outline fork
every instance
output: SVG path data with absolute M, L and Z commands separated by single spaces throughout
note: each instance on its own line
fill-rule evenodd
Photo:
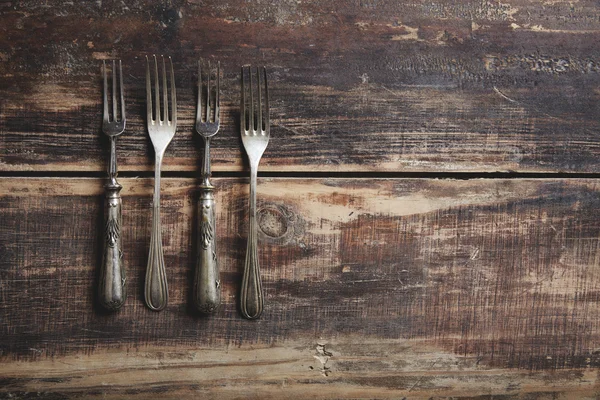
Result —
M 211 70 L 209 61 L 206 83 L 205 117 L 203 119 L 201 66 L 199 61 L 198 66 L 198 86 L 197 107 L 195 127 L 197 133 L 201 135 L 205 143 L 204 160 L 202 165 L 199 204 L 199 232 L 198 247 L 199 251 L 195 274 L 193 299 L 197 309 L 204 313 L 212 313 L 218 308 L 221 299 L 219 273 L 219 268 L 216 253 L 216 223 L 214 189 L 210 182 L 211 173 L 210 166 L 210 140 L 218 132 L 220 124 L 219 113 L 220 63 L 217 64 L 216 85 L 214 99 L 214 109 L 211 108 Z
M 170 73 L 171 104 L 169 110 L 169 101 L 167 91 L 167 76 L 164 56 L 162 59 L 162 93 L 163 101 L 161 118 L 160 89 L 157 59 L 154 54 L 154 104 L 152 98 L 152 89 L 150 69 L 150 62 L 146 56 L 146 62 L 147 124 L 149 135 L 155 149 L 155 174 L 153 204 L 152 229 L 149 256 L 146 273 L 145 288 L 145 301 L 148 307 L 155 311 L 160 311 L 166 307 L 168 300 L 168 290 L 162 244 L 160 213 L 160 187 L 161 167 L 164 154 L 176 131 L 177 114 L 175 81 L 171 56 L 169 57 Z
M 240 120 L 242 142 L 248 156 L 250 168 L 250 174 L 249 227 L 246 256 L 241 292 L 241 311 L 244 318 L 255 319 L 259 317 L 263 310 L 263 297 L 257 248 L 256 194 L 257 172 L 260 160 L 268 144 L 270 133 L 269 106 L 266 68 L 256 68 L 257 92 L 257 108 L 254 103 L 252 67 L 248 67 L 249 95 L 249 105 L 247 99 L 245 66 L 242 68 L 241 122 Z M 261 75 L 264 75 L 264 85 L 265 101 L 263 104 L 262 97 L 263 87 Z M 263 118 L 263 107 L 264 109 L 264 121 Z
M 107 75 L 106 64 L 103 60 L 103 117 L 102 130 L 110 139 L 110 161 L 108 171 L 109 180 L 105 186 L 105 210 L 106 219 L 104 237 L 103 259 L 101 267 L 99 285 L 99 300 L 101 305 L 110 310 L 117 310 L 124 304 L 126 297 L 126 282 L 125 271 L 122 259 L 122 240 L 121 236 L 122 216 L 122 202 L 120 194 L 122 187 L 117 181 L 116 137 L 120 135 L 125 129 L 126 121 L 123 89 L 122 66 L 120 59 L 119 62 L 120 120 L 117 111 L 117 81 L 115 63 L 113 59 L 112 66 L 112 116 L 109 110 Z

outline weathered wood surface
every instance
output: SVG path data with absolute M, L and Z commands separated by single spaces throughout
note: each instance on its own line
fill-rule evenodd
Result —
M 0 398 L 312 398 L 598 398 L 600 365 L 599 180 L 575 179 L 456 180 L 351 178 L 358 172 L 411 172 L 438 173 L 500 171 L 598 173 L 600 118 L 600 11 L 593 1 L 444 1 L 324 0 L 266 2 L 181 0 L 156 3 L 146 1 L 44 2 L 31 0 L 0 3 L 0 174 L 31 172 L 40 178 L 0 178 Z M 184 177 L 199 169 L 202 143 L 193 131 L 197 58 L 222 61 L 222 130 L 214 140 L 214 171 L 241 171 L 245 165 L 238 133 L 239 69 L 242 64 L 267 65 L 270 79 L 272 138 L 260 168 L 282 178 L 259 179 L 260 241 L 267 309 L 260 321 L 245 321 L 236 308 L 245 250 L 247 181 L 233 177 L 216 179 L 223 305 L 216 315 L 204 318 L 193 311 L 190 299 L 195 257 L 197 180 Z M 123 59 L 129 127 L 118 143 L 120 170 L 124 171 L 124 238 L 130 297 L 121 312 L 110 314 L 99 309 L 95 296 L 100 261 L 103 183 L 100 179 L 56 178 L 105 170 L 107 143 L 100 131 L 100 62 L 114 57 Z M 145 308 L 141 294 L 148 250 L 152 180 L 131 178 L 138 171 L 151 171 L 153 154 L 145 129 L 144 57 L 153 53 L 173 55 L 178 89 L 179 130 L 168 151 L 164 169 L 172 171 L 163 184 L 163 224 L 171 303 L 162 314 Z M 346 178 L 283 178 L 308 171 L 350 172 Z
M 600 230 L 596 216 L 600 203 L 598 180 L 551 179 L 511 180 L 350 179 L 259 179 L 260 253 L 266 297 L 265 313 L 260 321 L 245 321 L 236 309 L 245 245 L 247 183 L 237 178 L 214 179 L 217 187 L 219 255 L 222 271 L 223 307 L 214 317 L 201 317 L 192 311 L 190 297 L 194 257 L 196 180 L 173 178 L 163 179 L 163 233 L 171 296 L 168 308 L 159 314 L 146 309 L 141 298 L 149 237 L 152 179 L 122 179 L 124 202 L 124 245 L 130 295 L 123 309 L 115 314 L 102 313 L 93 300 L 99 260 L 102 208 L 102 181 L 98 179 L 2 178 L 0 188 L 0 397 L 25 398 L 103 397 L 230 398 L 388 398 L 446 396 L 461 398 L 596 398 L 599 388 L 597 368 L 600 364 L 600 276 L 598 269 Z
M 4 388 L 0 390 L 0 398 L 15 399 L 63 399 L 67 398 L 136 399 L 280 399 L 284 398 L 299 399 L 502 399 L 598 399 L 598 370 L 589 369 L 548 372 L 495 369 L 480 365 L 477 358 L 446 353 L 419 341 L 383 339 L 372 341 L 352 336 L 340 339 L 293 341 L 267 346 L 239 346 L 204 348 L 146 348 L 133 351 L 103 351 L 90 355 L 65 357 L 37 362 L 35 371 L 27 364 L 0 365 Z
M 155 3 L 136 1 L 63 2 L 17 1 L 0 3 L 0 169 L 6 171 L 102 171 L 106 164 L 106 144 L 100 133 L 100 60 L 119 57 L 124 60 L 129 128 L 119 141 L 119 159 L 122 170 L 151 170 L 153 154 L 144 127 L 144 55 L 155 53 L 174 56 L 178 88 L 180 121 L 177 135 L 167 153 L 165 169 L 179 171 L 198 168 L 201 144 L 193 131 L 196 60 L 200 57 L 223 62 L 223 129 L 214 142 L 214 170 L 240 170 L 243 166 L 238 130 L 239 67 L 244 64 L 264 64 L 269 68 L 273 127 L 271 144 L 263 159 L 262 170 L 279 171 L 479 171 L 597 172 L 600 168 L 599 119 L 600 55 L 600 12 L 595 1 L 531 1 L 525 0 L 445 2 L 441 1 L 325 0 L 266 2 L 181 0 Z

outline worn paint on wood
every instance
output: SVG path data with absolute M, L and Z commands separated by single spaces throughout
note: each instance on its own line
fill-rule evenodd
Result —
M 106 167 L 106 143 L 100 133 L 100 60 L 119 57 L 124 61 L 129 122 L 127 131 L 119 140 L 121 170 L 151 170 L 153 153 L 144 127 L 144 56 L 152 53 L 173 55 L 176 69 L 180 117 L 178 133 L 167 153 L 165 169 L 177 171 L 198 169 L 202 141 L 193 132 L 196 62 L 199 57 L 221 61 L 224 69 L 222 131 L 214 142 L 214 170 L 241 170 L 243 163 L 238 130 L 240 65 L 266 65 L 269 70 L 273 127 L 272 140 L 262 162 L 263 170 L 286 171 L 491 171 L 598 172 L 600 155 L 597 136 L 600 129 L 598 113 L 600 78 L 598 11 L 595 2 L 479 1 L 458 2 L 322 1 L 311 0 L 301 2 L 179 1 L 158 4 L 140 1 L 49 5 L 30 0 L 0 4 L 3 24 L 0 28 L 0 143 L 0 169 L 7 171 L 55 171 L 59 170 L 100 171 Z

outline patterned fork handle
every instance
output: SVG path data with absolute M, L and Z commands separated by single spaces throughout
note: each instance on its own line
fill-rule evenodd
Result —
M 122 186 L 118 184 L 109 183 L 105 186 L 106 194 L 105 204 L 106 216 L 103 259 L 100 276 L 99 289 L 99 300 L 102 306 L 110 310 L 115 310 L 120 308 L 126 300 L 126 282 L 124 266 L 122 260 L 122 238 L 121 234 L 122 220 L 122 202 L 120 194 Z
M 198 255 L 194 285 L 194 302 L 197 309 L 204 314 L 212 313 L 219 307 L 221 299 L 220 286 L 219 269 L 217 257 L 216 238 L 216 220 L 214 190 L 213 186 L 203 186 L 201 188 L 201 192 L 199 200 L 199 216 Z

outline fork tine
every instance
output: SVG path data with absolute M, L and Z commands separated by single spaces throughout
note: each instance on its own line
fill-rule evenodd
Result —
M 216 90 L 215 111 L 215 121 L 218 125 L 219 121 L 219 116 L 220 110 L 219 106 L 220 96 L 220 60 L 217 65 L 217 77 Z
M 152 117 L 152 103 L 151 84 L 150 65 L 147 55 L 146 57 L 146 91 L 147 97 L 146 101 L 147 109 L 147 119 L 148 123 L 152 123 L 154 121 Z
M 258 83 L 257 82 L 258 100 L 258 112 L 257 131 L 263 132 L 262 117 L 262 105 L 263 107 L 262 100 L 262 84 L 261 75 L 259 69 L 259 67 L 256 67 L 256 71 Z
M 103 69 L 102 67 L 103 75 L 103 121 L 105 122 L 109 122 L 109 117 L 107 92 L 108 90 L 107 86 L 106 65 L 104 59 L 103 62 Z
M 241 72 L 241 76 L 242 80 L 241 85 L 241 90 L 242 94 L 241 99 L 241 105 L 240 126 L 242 131 L 247 134 L 246 115 L 246 97 L 245 80 L 244 71 L 245 71 L 244 67 L 242 67 Z
M 267 73 L 266 67 L 263 67 L 264 77 L 265 102 L 265 113 L 263 130 L 265 131 L 266 135 L 269 135 L 270 131 L 270 119 L 269 114 L 270 116 L 269 107 L 269 99 Z
M 206 108 L 206 120 L 204 120 L 208 123 L 210 122 L 211 112 L 211 105 L 210 107 L 211 99 L 210 85 L 211 75 L 211 70 L 210 61 L 208 61 L 207 83 L 207 87 Z
M 202 122 L 202 108 L 201 81 L 201 64 L 199 59 L 198 62 L 198 73 L 197 77 L 198 81 L 197 88 L 198 91 L 197 96 L 197 107 L 196 118 L 197 122 Z
M 113 59 L 112 64 L 112 109 L 113 107 L 112 121 L 117 121 L 117 107 L 116 86 L 116 75 L 115 62 Z
M 249 73 L 250 99 L 250 108 L 249 113 L 250 129 L 254 134 L 256 130 L 254 122 L 254 98 L 252 80 L 253 82 L 252 75 L 252 69 L 250 65 L 248 68 Z
M 174 74 L 172 58 L 169 55 L 169 59 L 171 70 L 171 109 L 172 107 L 170 114 L 171 119 L 171 123 L 175 126 L 176 125 L 177 117 L 176 93 L 176 88 Z
M 155 93 L 155 111 L 154 113 L 155 117 L 155 121 L 160 122 L 160 90 L 158 74 L 158 68 L 156 55 L 154 55 L 154 63 L 155 81 L 155 85 L 154 89 Z
M 164 56 L 160 56 L 162 57 L 162 78 L 163 82 L 162 82 L 163 104 L 163 117 L 162 119 L 164 122 L 169 121 L 168 99 L 168 95 L 167 93 L 168 89 L 167 84 L 166 69 Z
M 122 64 L 120 59 L 119 62 L 119 77 L 120 91 L 121 111 L 121 121 L 125 121 L 126 119 L 125 111 L 124 96 L 123 81 L 122 68 Z

